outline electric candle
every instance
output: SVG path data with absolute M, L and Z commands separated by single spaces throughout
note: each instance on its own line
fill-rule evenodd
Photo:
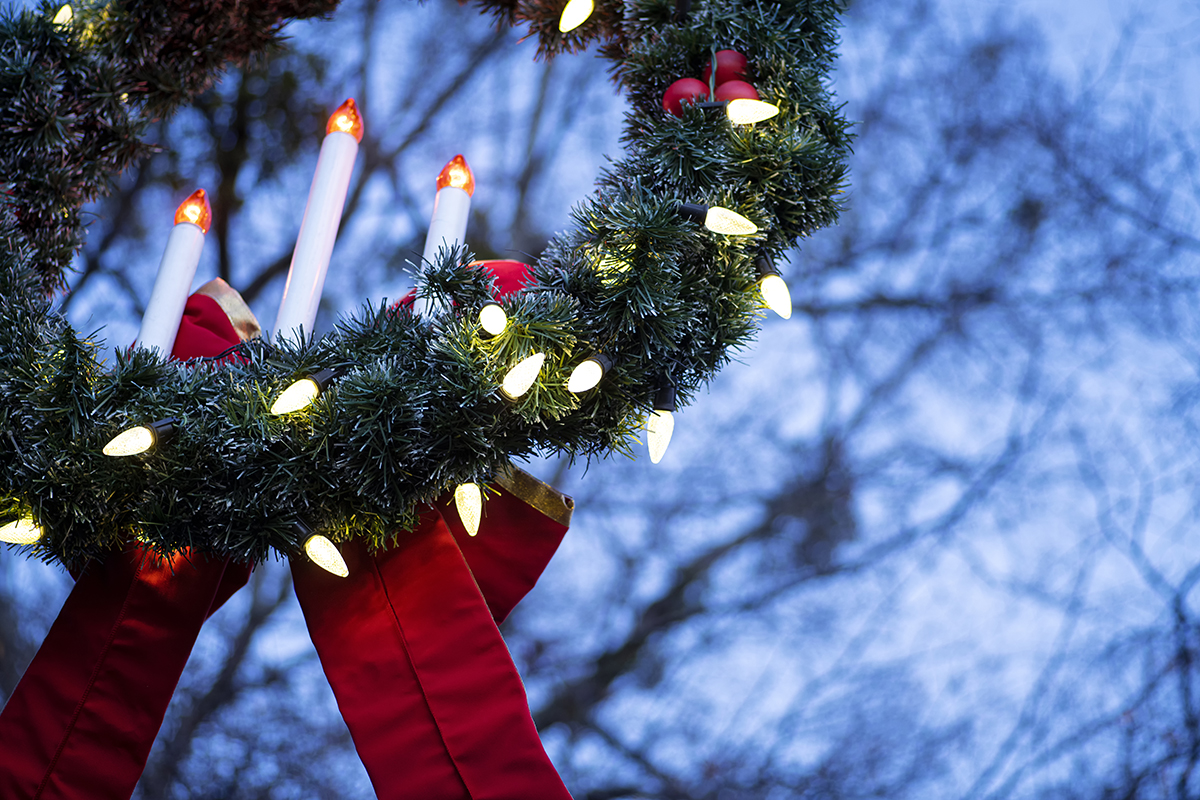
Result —
M 432 264 L 442 246 L 449 248 L 464 242 L 471 201 L 475 187 L 473 175 L 463 156 L 459 154 L 446 164 L 438 177 L 434 209 L 423 252 L 423 260 Z M 432 302 L 418 293 L 414 306 L 414 313 L 420 316 L 427 316 L 432 309 Z
M 313 181 L 289 271 L 274 330 L 276 336 L 294 337 L 298 329 L 303 328 L 304 334 L 310 337 L 338 230 L 352 172 L 363 133 L 363 126 L 353 99 L 348 99 L 330 118 L 327 124 L 327 134 L 322 144 Z
M 211 224 L 211 210 L 204 189 L 198 189 L 179 206 L 174 217 L 175 224 L 169 237 L 136 341 L 142 347 L 157 350 L 164 358 L 171 355 L 186 303 L 203 248 L 206 234 Z

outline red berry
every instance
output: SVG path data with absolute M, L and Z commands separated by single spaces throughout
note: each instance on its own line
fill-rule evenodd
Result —
M 718 101 L 727 101 L 735 99 L 742 99 L 759 100 L 760 98 L 754 86 L 744 81 L 733 80 L 720 84 L 716 89 L 714 98 Z
M 745 78 L 748 64 L 746 57 L 738 51 L 730 50 L 721 50 L 716 53 L 717 70 L 716 75 L 716 85 L 720 85 L 726 82 Z M 709 65 L 703 70 L 702 79 L 708 83 L 711 70 L 711 59 Z
M 694 78 L 684 78 L 676 81 L 669 86 L 663 96 L 663 109 L 677 116 L 682 116 L 682 101 L 697 102 L 707 100 L 708 94 L 708 85 Z

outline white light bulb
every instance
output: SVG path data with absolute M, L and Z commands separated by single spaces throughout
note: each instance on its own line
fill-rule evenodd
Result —
M 646 422 L 647 440 L 651 461 L 656 464 L 661 461 L 669 445 L 673 432 L 674 424 L 673 413 L 669 411 L 656 410 L 651 413 Z
M 68 4 L 62 6 L 58 11 L 53 19 L 53 24 L 62 26 L 69 25 L 73 19 L 73 11 L 71 6 Z
M 307 377 L 296 381 L 289 386 L 285 390 L 273 404 L 270 411 L 275 416 L 291 413 L 306 408 L 312 404 L 320 393 L 320 389 L 317 382 Z
M 340 577 L 347 577 L 349 573 L 348 567 L 337 548 L 331 540 L 319 534 L 314 534 L 307 539 L 304 545 L 305 552 L 316 565 L 329 572 Z
M 792 304 L 788 287 L 782 277 L 776 274 L 768 274 L 761 280 L 759 287 L 766 306 L 785 319 L 789 319 L 792 312 Z
M 497 336 L 504 332 L 508 323 L 508 319 L 504 310 L 499 304 L 493 303 L 489 303 L 481 308 L 479 316 L 479 321 L 482 328 L 492 336 Z
M 459 516 L 469 536 L 476 536 L 480 527 L 482 508 L 482 494 L 479 486 L 474 483 L 464 483 L 457 487 L 454 494 L 456 506 Z
M 595 358 L 589 358 L 576 366 L 569 378 L 567 388 L 573 393 L 580 393 L 595 387 L 603 377 L 604 371 L 602 366 Z
M 725 109 L 730 121 L 736 124 L 751 124 L 769 119 L 777 115 L 780 109 L 773 104 L 753 99 L 738 98 L 730 101 Z
M 30 518 L 21 518 L 0 527 L 0 542 L 4 542 L 21 545 L 32 544 L 38 541 L 44 534 L 43 529 Z
M 513 399 L 518 398 L 527 392 L 537 379 L 539 375 L 545 359 L 545 354 L 539 352 L 521 361 L 508 371 L 502 382 L 502 389 L 506 395 Z
M 559 30 L 564 33 L 571 31 L 583 24 L 593 12 L 594 8 L 593 0 L 569 0 L 560 17 Z
M 749 235 L 757 232 L 758 228 L 754 223 L 745 217 L 731 210 L 718 206 L 713 206 L 708 209 L 704 225 L 714 232 L 729 235 Z
M 114 457 L 124 457 L 138 454 L 148 451 L 155 443 L 155 435 L 149 427 L 143 426 L 137 426 L 123 431 L 107 443 L 103 449 L 103 454 Z

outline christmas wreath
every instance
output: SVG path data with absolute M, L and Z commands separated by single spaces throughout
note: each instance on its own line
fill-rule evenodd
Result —
M 835 54 L 838 0 L 624 0 L 481 0 L 502 24 L 528 23 L 547 58 L 598 41 L 629 101 L 623 157 L 603 171 L 593 195 L 574 208 L 574 228 L 556 236 L 529 270 L 521 290 L 498 296 L 497 276 L 462 249 L 446 249 L 416 269 L 422 314 L 403 306 L 368 305 L 321 339 L 250 339 L 220 358 L 179 364 L 147 348 L 132 348 L 103 365 L 98 342 L 78 334 L 51 305 L 82 238 L 81 208 L 147 149 L 140 139 L 149 121 L 168 115 L 211 84 L 224 66 L 272 46 L 286 20 L 328 13 L 334 1 L 276 0 L 258 3 L 113 0 L 6 13 L 0 21 L 0 175 L 0 476 L 0 535 L 36 556 L 75 568 L 135 536 L 163 555 L 187 548 L 249 562 L 298 551 L 313 531 L 334 542 L 360 538 L 372 548 L 385 546 L 416 523 L 417 508 L 448 491 L 486 485 L 504 474 L 511 459 L 554 451 L 577 457 L 629 451 L 649 419 L 662 447 L 663 426 L 756 332 L 774 263 L 802 237 L 837 218 L 849 147 L 848 128 L 827 86 Z M 271 413 L 280 395 L 298 380 L 320 395 L 298 411 Z M 137 455 L 111 456 L 104 449 L 128 429 L 141 429 L 151 447 Z M 480 310 L 499 304 L 508 323 L 493 336 L 480 324 Z M 529 368 L 528 387 L 504 384 L 515 365 Z

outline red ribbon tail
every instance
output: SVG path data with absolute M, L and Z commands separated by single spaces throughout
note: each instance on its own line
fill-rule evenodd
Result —
M 0 797 L 75 800 L 82 797 L 129 798 L 138 781 L 172 695 L 204 620 L 228 594 L 246 581 L 247 568 L 198 556 L 163 559 L 138 547 L 93 564 L 80 576 L 47 636 L 0 715 Z
M 203 622 L 249 579 L 250 567 L 182 552 L 165 561 L 137 546 L 90 565 L 79 578 L 46 638 L 0 715 L 0 798 L 128 798 L 137 783 L 172 696 Z M 238 317 L 240 297 L 221 281 L 214 281 L 188 299 L 175 347 L 175 358 L 217 355 L 257 328 Z
M 451 495 L 439 502 L 438 507 L 442 517 L 452 533 L 498 625 L 502 623 L 534 586 L 561 543 L 568 528 L 565 523 L 550 517 L 511 491 L 501 488 L 497 494 L 488 496 L 484 506 L 485 513 L 477 536 L 469 536 L 460 520 Z
M 360 542 L 341 545 L 351 576 L 341 579 L 300 558 L 292 561 L 295 589 L 321 662 L 379 800 L 569 800 L 570 796 L 549 760 L 531 718 L 523 685 L 488 607 L 450 531 L 434 509 L 427 510 L 416 530 L 403 536 L 398 546 L 372 556 Z

